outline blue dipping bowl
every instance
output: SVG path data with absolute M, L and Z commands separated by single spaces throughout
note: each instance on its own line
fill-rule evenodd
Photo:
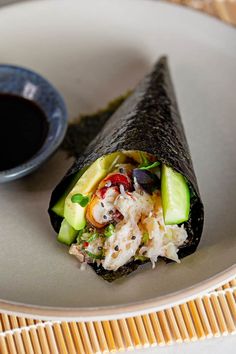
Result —
M 52 155 L 62 142 L 66 132 L 67 126 L 67 111 L 65 103 L 58 91 L 48 81 L 38 74 L 28 69 L 21 67 L 10 65 L 0 65 L 0 93 L 5 93 L 17 95 L 35 102 L 42 110 L 47 118 L 49 129 L 47 136 L 40 150 L 26 162 L 13 168 L 8 170 L 0 171 L 0 183 L 17 179 L 29 174 L 35 170 Z

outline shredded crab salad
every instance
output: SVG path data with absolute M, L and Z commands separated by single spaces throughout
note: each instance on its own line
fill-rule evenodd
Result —
M 151 261 L 153 268 L 160 256 L 176 262 L 180 262 L 178 256 L 179 247 L 185 244 L 188 236 L 183 224 L 166 225 L 164 221 L 162 202 L 160 187 L 160 169 L 157 163 L 152 163 L 149 168 L 142 169 L 129 164 L 120 164 L 100 182 L 95 192 L 91 195 L 87 205 L 86 214 L 86 218 L 87 222 L 85 227 L 79 231 L 76 242 L 71 245 L 69 253 L 73 255 L 83 264 L 95 262 L 107 270 L 115 271 L 124 265 L 134 260 Z

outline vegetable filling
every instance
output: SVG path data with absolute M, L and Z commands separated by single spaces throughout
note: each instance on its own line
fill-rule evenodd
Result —
M 63 236 L 66 243 L 71 245 L 69 253 L 77 257 L 80 263 L 91 263 L 95 262 L 107 270 L 116 271 L 122 266 L 134 260 L 150 260 L 154 268 L 159 256 L 179 262 L 178 253 L 179 247 L 185 244 L 188 236 L 183 223 L 189 219 L 190 195 L 187 183 L 182 175 L 157 161 L 153 156 L 143 152 L 130 151 L 121 153 L 118 159 L 116 155 L 114 159 L 117 163 L 112 163 L 112 169 L 107 167 L 107 174 L 103 172 L 102 177 L 86 194 L 69 192 L 70 204 L 65 201 L 65 208 L 73 208 L 73 204 L 78 204 L 83 213 L 85 220 L 81 225 L 80 230 L 76 230 L 71 226 L 69 217 L 63 220 L 63 231 L 70 228 L 71 239 L 59 233 L 59 240 L 63 242 Z M 79 190 L 77 185 L 75 192 Z M 87 171 L 94 165 L 93 163 Z M 168 216 L 166 220 L 164 215 Z

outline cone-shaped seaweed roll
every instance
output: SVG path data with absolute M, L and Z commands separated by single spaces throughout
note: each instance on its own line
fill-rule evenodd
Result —
M 151 72 L 144 78 L 133 92 L 107 122 L 100 132 L 74 164 L 53 192 L 50 203 L 49 212 L 52 224 L 58 235 L 58 240 L 70 246 L 70 253 L 77 257 L 82 264 L 87 263 L 106 280 L 111 281 L 130 273 L 143 263 L 151 262 L 154 267 L 159 258 L 179 262 L 181 258 L 194 252 L 198 246 L 203 226 L 203 208 L 191 159 L 171 80 L 166 57 L 162 57 L 156 64 Z

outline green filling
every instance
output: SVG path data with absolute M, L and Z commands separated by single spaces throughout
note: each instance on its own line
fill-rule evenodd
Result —
M 134 260 L 139 260 L 143 262 L 149 259 L 148 257 L 142 256 L 134 256 Z
M 64 217 L 64 212 L 65 200 L 67 196 L 70 191 L 74 186 L 78 180 L 86 170 L 87 168 L 88 167 L 84 167 L 82 170 L 75 174 L 75 175 L 63 194 L 52 208 L 52 211 L 59 216 Z
M 99 260 L 103 258 L 103 257 L 102 253 L 98 255 L 97 255 L 86 250 L 87 251 L 85 251 L 90 258 Z
M 74 242 L 77 236 L 77 242 L 92 242 L 99 237 L 108 238 L 112 236 L 114 232 L 115 227 L 112 223 L 106 227 L 100 235 L 97 231 L 88 232 L 86 228 L 86 209 L 92 195 L 100 182 L 104 178 L 120 164 L 127 162 L 127 156 L 121 152 L 117 152 L 101 157 L 92 164 L 76 174 L 69 186 L 52 209 L 58 215 L 64 217 L 58 236 L 59 241 L 68 245 Z M 138 154 L 140 162 L 139 169 L 146 170 L 150 170 L 160 166 L 161 170 L 161 192 L 164 220 L 166 225 L 179 224 L 188 220 L 190 211 L 190 191 L 186 179 L 182 175 L 171 168 L 157 161 L 154 162 L 150 161 L 146 153 L 135 151 L 133 153 Z M 146 231 L 142 238 L 142 243 L 146 244 L 150 238 Z
M 188 185 L 185 178 L 179 173 L 175 171 L 170 167 L 163 164 L 161 174 L 161 188 L 162 204 L 165 224 L 167 225 L 183 223 L 189 219 L 190 207 L 190 193 Z
M 94 232 L 94 234 L 93 232 L 89 238 L 88 238 L 87 242 L 89 242 L 89 243 L 95 240 L 101 236 L 96 232 Z
M 72 227 L 77 230 L 80 230 L 84 228 L 86 224 L 86 218 L 85 218 L 87 202 L 90 196 L 96 189 L 101 180 L 113 169 L 115 168 L 116 164 L 124 162 L 126 158 L 121 152 L 116 152 L 111 154 L 104 156 L 96 160 L 85 172 L 76 183 L 65 199 L 64 216 L 65 218 Z
M 81 195 L 83 194 L 77 193 L 79 194 L 75 194 L 71 197 L 71 201 L 74 203 L 78 203 L 79 205 L 83 207 L 87 206 L 87 205 L 89 202 L 90 198 L 87 196 Z
M 144 232 L 142 238 L 142 243 L 146 244 L 147 243 L 149 239 L 149 235 L 148 232 Z
M 61 224 L 61 225 L 58 236 L 58 241 L 67 245 L 71 245 L 75 240 L 77 236 L 78 231 L 74 229 L 73 228 L 68 222 L 64 219 Z
M 160 162 L 157 161 L 153 163 L 146 166 L 143 166 L 139 167 L 139 169 L 144 170 L 149 170 L 154 168 L 160 165 Z
M 104 232 L 104 236 L 107 238 L 111 237 L 113 235 L 115 228 L 116 227 L 112 224 L 111 224 L 107 226 Z

